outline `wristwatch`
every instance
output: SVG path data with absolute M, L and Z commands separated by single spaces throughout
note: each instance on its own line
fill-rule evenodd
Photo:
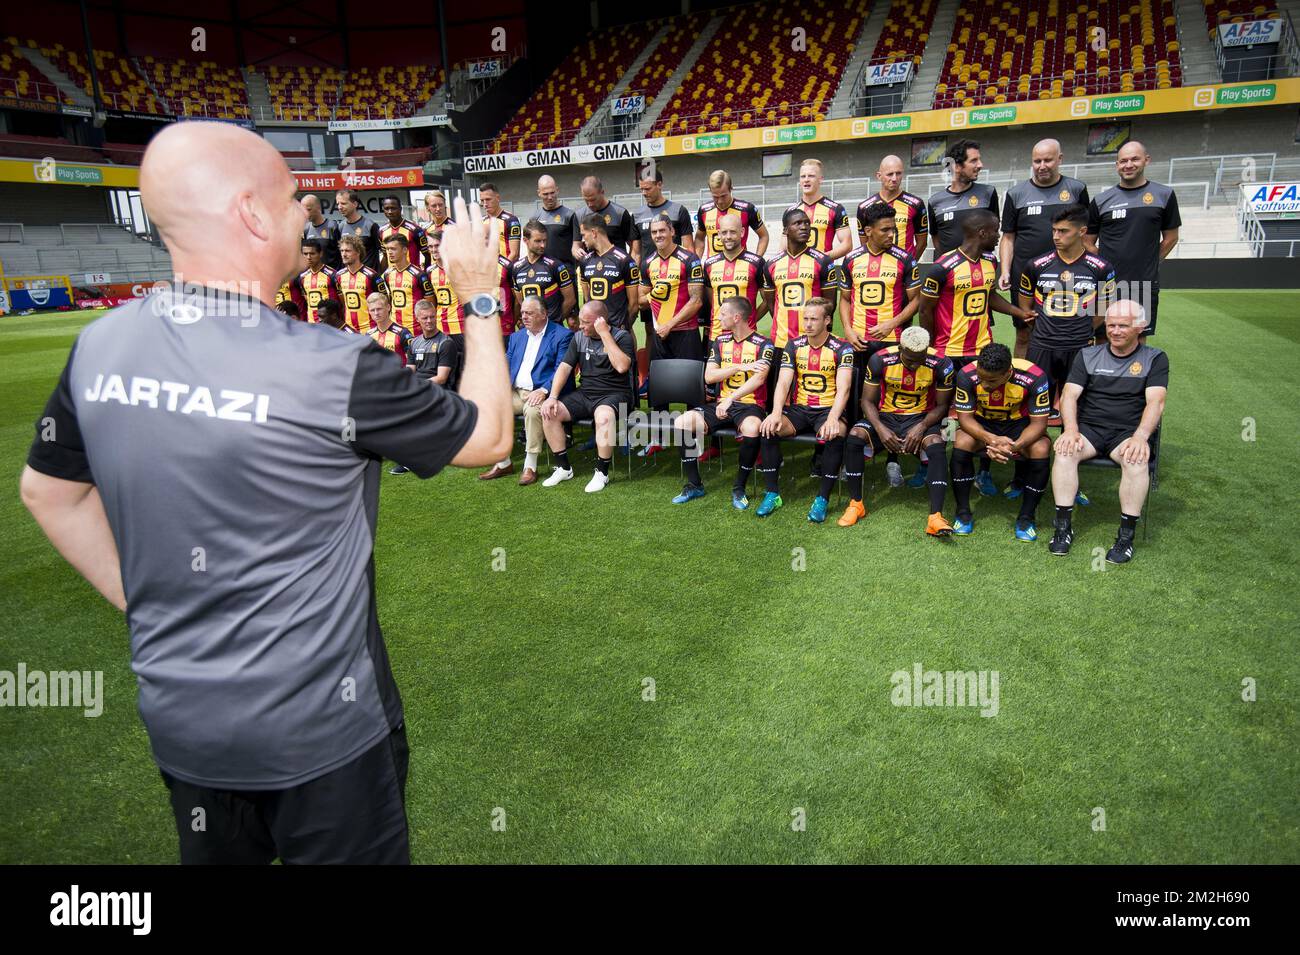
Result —
M 494 317 L 502 311 L 501 306 L 496 297 L 489 293 L 479 293 L 470 298 L 466 305 L 467 312 L 476 317 L 485 319 Z

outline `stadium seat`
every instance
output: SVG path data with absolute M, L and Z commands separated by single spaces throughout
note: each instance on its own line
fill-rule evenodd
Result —
M 1082 1 L 1073 6 L 1059 0 L 969 0 L 960 6 L 933 101 L 934 109 L 1174 87 L 1182 84 L 1181 65 L 1172 0 L 1098 0 L 1094 5 Z
M 0 47 L 0 106 L 7 99 L 22 98 L 57 104 L 70 104 L 71 100 L 62 94 L 50 79 L 18 52 L 16 39 L 7 37 Z
M 373 69 L 365 67 L 351 69 L 344 75 L 339 94 L 336 115 L 336 119 L 361 119 L 407 117 L 414 115 L 429 101 L 445 81 L 445 74 L 441 67 L 427 64 L 415 64 L 403 66 L 384 66 Z
M 906 0 L 893 0 L 879 38 L 869 61 L 873 63 L 912 61 L 914 72 L 919 67 L 938 5 L 937 0 L 921 0 L 917 3 Z
M 1282 15 L 1273 0 L 1202 0 L 1206 17 L 1208 30 L 1212 38 L 1219 25 L 1227 23 L 1244 22 L 1255 20 L 1280 18 Z
M 771 0 L 727 10 L 723 22 L 666 105 L 651 135 L 672 135 L 819 120 L 824 117 L 843 77 L 842 72 L 852 55 L 855 41 L 872 0 L 815 0 L 795 6 Z M 791 51 L 792 30 L 806 30 L 807 51 Z

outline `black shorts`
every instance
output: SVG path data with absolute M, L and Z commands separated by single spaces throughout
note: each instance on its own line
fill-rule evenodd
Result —
M 815 435 L 821 427 L 829 418 L 831 408 L 810 408 L 800 405 L 790 405 L 783 408 L 783 413 L 790 421 L 794 427 L 796 434 L 810 433 Z
M 672 331 L 663 339 L 653 332 L 653 324 L 650 329 L 649 348 L 649 357 L 651 361 L 658 359 L 687 359 L 704 362 L 705 352 L 698 330 L 688 330 Z
M 977 361 L 978 356 L 969 355 L 949 358 L 952 362 L 954 371 L 954 375 L 963 369 L 967 365 Z
M 628 409 L 632 407 L 631 395 L 627 392 L 589 396 L 579 388 L 559 398 L 560 403 L 567 409 L 572 420 L 577 421 L 594 418 L 594 412 L 597 407 L 606 406 L 613 408 L 616 414 L 626 414 Z
M 1030 422 L 1030 418 L 1024 417 L 1015 419 L 995 420 L 987 420 L 977 415 L 977 420 L 984 429 L 996 435 L 1010 438 L 1014 441 L 1019 439 Z
M 1078 432 L 1093 446 L 1099 458 L 1109 458 L 1113 450 L 1120 444 L 1135 433 L 1135 427 L 1111 428 L 1103 428 L 1080 423 Z
M 766 415 L 765 411 L 759 406 L 754 404 L 733 402 L 729 410 L 728 416 L 725 420 L 718 417 L 715 404 L 708 404 L 692 409 L 702 416 L 705 422 L 707 431 L 711 433 L 716 431 L 720 428 L 733 428 L 739 433 L 741 423 L 747 418 L 752 417 L 763 419 Z
M 287 864 L 410 864 L 405 798 L 409 754 L 404 725 L 398 727 L 352 761 L 320 777 L 288 789 L 257 791 L 222 790 L 191 784 L 161 773 L 169 790 L 180 843 L 180 857 L 182 864 L 269 864 L 277 857 Z M 203 809 L 204 831 L 195 831 L 196 809 Z
M 903 415 L 881 412 L 879 416 L 881 422 L 898 436 L 903 437 L 913 428 L 919 425 L 924 419 L 924 414 L 916 415 Z M 871 423 L 864 418 L 856 423 L 854 427 L 861 428 L 867 431 L 874 449 L 879 450 L 884 446 Z M 932 435 L 941 436 L 942 432 L 942 423 L 935 423 L 925 430 L 923 437 Z
M 1066 349 L 1037 347 L 1031 343 L 1027 351 L 1027 359 L 1048 374 L 1054 406 L 1060 394 L 1064 384 L 1067 380 L 1075 359 L 1084 346 Z

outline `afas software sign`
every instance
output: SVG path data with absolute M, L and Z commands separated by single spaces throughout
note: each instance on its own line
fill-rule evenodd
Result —
M 1290 217 L 1300 214 L 1300 182 L 1282 182 L 1278 183 L 1242 183 L 1241 188 L 1245 204 L 1258 215 Z
M 605 144 L 464 157 L 464 172 L 474 174 L 520 169 L 735 150 L 821 142 L 839 142 L 907 134 L 944 133 L 963 130 L 1070 121 L 1089 118 L 1161 114 L 1212 109 L 1300 103 L 1300 77 L 1272 81 L 1231 84 L 1216 84 L 1116 94 L 1073 97 L 823 121 Z

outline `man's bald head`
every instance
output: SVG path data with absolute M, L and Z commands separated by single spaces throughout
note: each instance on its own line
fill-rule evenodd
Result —
M 296 183 L 280 153 L 260 136 L 232 124 L 195 121 L 167 126 L 150 142 L 140 167 L 140 194 L 145 211 L 162 236 L 172 256 L 175 271 L 196 284 L 229 283 L 257 283 L 262 301 L 274 301 L 275 290 L 297 267 L 300 254 L 300 236 L 307 214 L 296 198 Z
M 1046 138 L 1036 143 L 1031 152 L 1031 164 L 1034 181 L 1040 186 L 1052 186 L 1059 180 L 1060 176 L 1059 170 L 1062 156 L 1060 145 L 1056 139 Z
M 558 204 L 558 198 L 559 192 L 557 182 L 549 175 L 542 175 L 537 181 L 537 193 L 544 209 L 550 210 L 555 208 Z
M 318 216 L 322 214 L 322 207 L 319 198 L 313 194 L 307 194 L 302 197 L 300 201 L 309 218 L 315 220 Z
M 1141 142 L 1134 140 L 1130 140 L 1118 149 L 1116 161 L 1117 171 L 1122 183 L 1130 187 L 1139 185 L 1145 181 L 1145 170 L 1150 158 L 1149 152 Z
M 901 190 L 904 173 L 904 167 L 902 159 L 896 155 L 891 154 L 885 156 L 881 161 L 875 176 L 881 186 L 881 193 L 892 200 Z

